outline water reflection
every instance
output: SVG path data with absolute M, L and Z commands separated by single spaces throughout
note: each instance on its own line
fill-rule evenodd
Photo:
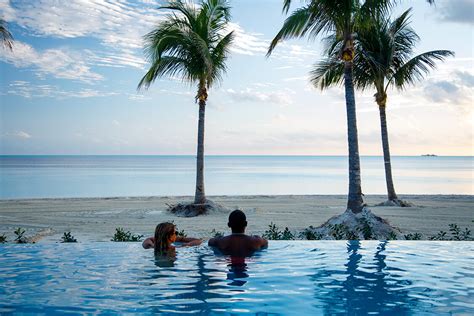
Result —
M 159 254 L 161 253 L 155 253 L 155 255 L 154 262 L 157 267 L 164 268 L 174 267 L 174 264 L 176 260 L 176 251 L 175 249 L 171 249 L 165 253 Z
M 239 257 L 231 256 L 231 257 L 227 259 L 231 262 L 228 265 L 229 270 L 227 274 L 227 280 L 233 281 L 229 283 L 229 285 L 234 286 L 242 286 L 246 284 L 248 282 L 245 280 L 240 280 L 242 279 L 250 277 L 247 273 L 247 266 L 245 257 Z
M 196 257 L 188 257 L 180 259 L 175 255 L 167 255 L 155 256 L 155 265 L 159 268 L 148 277 L 154 279 L 155 283 L 149 283 L 156 286 L 156 291 L 152 294 L 154 305 L 149 307 L 153 313 L 190 313 L 188 312 L 207 314 L 211 313 L 215 309 L 227 309 L 226 303 L 232 295 L 225 294 L 225 286 L 220 279 L 211 277 L 220 271 L 206 266 L 206 261 L 211 260 L 212 254 L 196 252 Z M 185 264 L 194 263 L 190 266 L 180 267 L 180 263 Z M 157 283 L 155 279 L 159 279 Z
M 363 257 L 360 251 L 361 245 L 360 241 L 349 241 L 347 245 L 348 258 L 344 271 L 322 267 L 317 269 L 315 274 L 311 276 L 316 288 L 315 297 L 323 306 L 324 314 L 331 315 L 338 313 L 343 313 L 351 315 L 380 314 L 386 314 L 405 315 L 410 314 L 417 302 L 413 297 L 409 297 L 409 291 L 404 288 L 413 283 L 409 280 L 400 279 L 396 276 L 391 276 L 387 271 L 385 248 L 388 242 L 380 242 L 375 253 L 372 264 L 368 266 L 360 266 Z

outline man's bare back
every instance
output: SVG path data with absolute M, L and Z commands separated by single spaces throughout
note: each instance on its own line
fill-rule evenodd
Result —
M 267 247 L 268 241 L 258 236 L 250 236 L 240 233 L 242 234 L 232 234 L 228 236 L 217 238 L 213 238 L 209 240 L 208 245 L 212 247 L 215 247 L 220 250 L 223 254 L 242 257 L 249 256 L 256 251 L 261 249 Z
M 208 245 L 216 248 L 224 254 L 229 255 L 242 257 L 249 256 L 254 252 L 263 248 L 267 247 L 268 243 L 267 240 L 258 236 L 250 236 L 245 234 L 245 230 L 247 223 L 245 214 L 239 210 L 234 210 L 229 216 L 228 226 L 232 229 L 232 234 L 228 236 L 209 239 Z

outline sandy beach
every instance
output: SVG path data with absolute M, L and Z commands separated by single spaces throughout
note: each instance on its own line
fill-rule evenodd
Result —
M 209 238 L 213 229 L 227 233 L 227 213 L 222 212 L 191 218 L 178 217 L 167 212 L 168 205 L 184 201 L 190 201 L 192 197 L 119 197 L 115 198 L 38 199 L 18 200 L 0 200 L 0 234 L 4 233 L 10 241 L 14 239 L 13 231 L 20 226 L 26 230 L 26 236 L 32 238 L 37 242 L 59 242 L 64 232 L 69 231 L 80 241 L 110 241 L 117 227 L 121 227 L 135 234 L 152 235 L 156 224 L 165 221 L 173 221 L 190 236 Z M 238 208 L 246 212 L 249 224 L 248 233 L 261 235 L 272 221 L 282 229 L 287 226 L 292 232 L 298 232 L 311 225 L 317 227 L 333 216 L 340 214 L 345 210 L 346 195 L 287 195 L 285 196 L 214 196 L 208 198 L 232 210 Z M 474 195 L 412 195 L 400 196 L 405 200 L 409 201 L 415 205 L 408 208 L 373 206 L 385 200 L 383 196 L 370 195 L 365 197 L 366 202 L 375 214 L 388 220 L 390 224 L 399 228 L 403 234 L 412 233 L 421 233 L 424 240 L 442 230 L 447 232 L 449 223 L 457 223 L 462 229 L 467 228 L 474 232 Z

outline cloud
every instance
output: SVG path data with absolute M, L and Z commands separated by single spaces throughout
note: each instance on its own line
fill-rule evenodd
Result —
M 6 90 L 5 94 L 20 96 L 26 98 L 55 98 L 59 99 L 70 98 L 78 98 L 101 97 L 109 96 L 119 94 L 114 92 L 107 92 L 99 91 L 91 89 L 83 89 L 75 91 L 68 91 L 62 90 L 58 87 L 53 85 L 42 85 L 32 84 L 26 81 L 15 81 L 11 83 Z
M 466 71 L 454 71 L 455 75 L 459 78 L 463 85 L 464 85 L 471 88 L 474 87 L 474 75 L 473 75 Z
M 87 51 L 88 63 L 99 66 L 116 67 L 126 67 L 143 68 L 146 63 L 142 53 L 142 36 L 150 31 L 163 16 L 164 12 L 156 9 L 158 5 L 155 1 L 143 1 L 139 4 L 135 1 L 63 1 L 59 3 L 53 0 L 36 0 L 38 1 L 0 2 L 0 9 L 4 19 L 10 23 L 13 22 L 26 29 L 30 36 L 61 38 L 82 38 L 87 37 L 97 39 L 104 48 L 97 52 Z M 22 56 L 20 52 L 15 56 Z
M 4 138 L 11 138 L 22 139 L 24 140 L 32 138 L 32 136 L 28 133 L 24 131 L 16 131 L 12 132 L 8 132 L 1 135 L 3 139 Z
M 238 91 L 231 89 L 227 89 L 226 92 L 230 97 L 230 98 L 236 102 L 261 102 L 277 104 L 282 105 L 288 105 L 294 103 L 289 95 L 291 92 L 287 93 L 279 92 L 261 92 L 250 88 L 246 88 L 246 89 Z
M 134 1 L 63 1 L 59 3 L 53 0 L 35 0 L 37 1 L 0 2 L 0 10 L 3 19 L 10 23 L 15 23 L 29 31 L 29 36 L 61 38 L 96 38 L 105 49 L 96 51 L 86 50 L 87 59 L 79 57 L 79 61 L 87 60 L 89 65 L 108 67 L 130 67 L 143 69 L 147 63 L 143 55 L 143 36 L 149 32 L 165 17 L 166 11 L 156 9 L 163 2 L 148 0 L 138 2 Z M 262 34 L 246 32 L 239 24 L 230 22 L 226 32 L 234 31 L 236 36 L 232 49 L 233 53 L 248 55 L 264 55 L 270 42 L 262 38 Z M 17 49 L 16 57 L 24 61 L 28 59 L 20 57 L 24 50 L 29 50 L 30 54 L 34 54 L 34 49 L 30 47 L 22 47 Z M 47 50 L 48 54 L 42 57 L 53 56 L 61 50 Z M 87 72 L 88 68 L 82 68 L 81 72 Z M 59 60 L 63 60 L 64 56 L 59 56 Z M 68 79 L 70 74 L 62 77 Z M 34 60 L 41 56 L 35 56 Z M 10 57 L 7 61 L 12 62 Z M 18 62 L 14 65 L 18 66 Z
M 438 10 L 439 14 L 441 20 L 450 22 L 463 23 L 467 24 L 472 25 L 474 24 L 474 0 L 456 0 L 454 1 L 444 1 Z
M 228 27 L 224 33 L 226 34 L 230 32 L 230 31 L 234 31 L 235 39 L 231 47 L 231 51 L 238 54 L 247 55 L 260 55 L 262 56 L 266 54 L 270 41 L 262 38 L 262 34 L 258 33 L 251 33 L 247 32 L 237 23 L 230 22 Z
M 42 78 L 46 75 L 50 75 L 60 79 L 70 79 L 90 83 L 103 80 L 102 76 L 92 71 L 90 67 L 85 61 L 88 57 L 83 54 L 72 51 L 66 48 L 48 49 L 41 51 L 37 51 L 31 46 L 25 43 L 16 40 L 14 46 L 14 51 L 5 50 L 1 50 L 0 55 L 0 60 L 10 63 L 19 68 L 26 68 L 31 67 L 37 71 L 37 75 Z

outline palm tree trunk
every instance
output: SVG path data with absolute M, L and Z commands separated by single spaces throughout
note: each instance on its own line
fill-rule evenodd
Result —
M 385 106 L 383 105 L 379 105 L 380 118 L 381 124 L 381 133 L 383 149 L 384 161 L 385 172 L 387 189 L 388 196 L 388 200 L 399 200 L 395 192 L 392 176 L 391 164 L 390 155 L 388 135 Z
M 205 111 L 206 101 L 199 99 L 199 111 L 198 134 L 197 156 L 196 181 L 196 186 L 195 197 L 194 204 L 204 204 L 206 201 L 204 186 L 204 139 L 205 117 Z
M 345 94 L 346 102 L 347 120 L 348 140 L 349 162 L 349 190 L 347 207 L 354 213 L 358 213 L 361 212 L 364 205 L 362 195 L 361 186 L 360 163 L 357 126 L 356 113 L 355 96 L 353 82 L 353 66 L 352 61 L 346 61 L 344 71 Z

